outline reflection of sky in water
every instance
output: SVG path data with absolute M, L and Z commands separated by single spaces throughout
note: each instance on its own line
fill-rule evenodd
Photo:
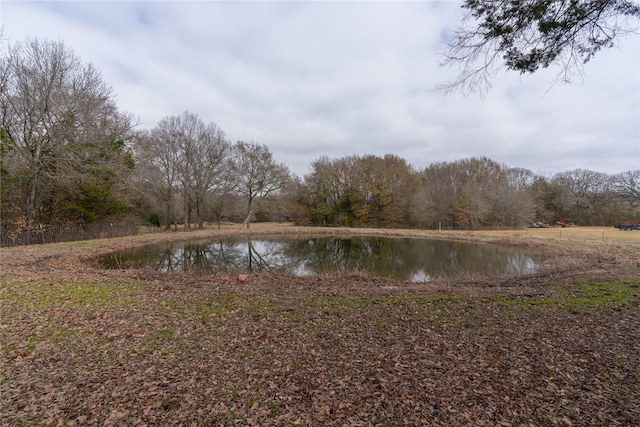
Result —
M 295 266 L 293 270 L 292 269 L 292 274 L 296 276 L 310 276 L 314 275 L 314 271 L 306 266 L 305 263 L 302 263 L 296 266 Z
M 530 258 L 523 256 L 514 256 L 511 263 L 508 266 L 506 275 L 513 275 L 530 274 L 535 272 L 537 266 L 535 262 Z
M 435 278 L 428 274 L 423 270 L 419 270 L 411 275 L 408 280 L 410 282 L 428 282 L 434 280 L 434 279 Z
M 270 237 L 250 238 L 243 237 L 213 241 L 191 242 L 166 246 L 153 246 L 117 253 L 104 257 L 103 262 L 108 268 L 145 268 L 160 271 L 182 272 L 186 271 L 204 274 L 243 271 L 280 271 L 299 276 L 308 276 L 318 274 L 361 273 L 415 282 L 427 282 L 439 278 L 471 275 L 500 276 L 517 276 L 534 272 L 543 259 L 527 252 L 492 245 L 404 238 L 358 237 L 347 238 L 329 237 L 304 238 Z

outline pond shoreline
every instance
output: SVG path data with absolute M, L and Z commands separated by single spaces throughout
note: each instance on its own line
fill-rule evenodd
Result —
M 359 274 L 377 277 L 389 277 L 410 282 L 423 282 L 447 278 L 453 279 L 466 276 L 517 277 L 533 273 L 541 266 L 546 258 L 527 249 L 449 240 L 393 236 L 288 234 L 273 234 L 221 236 L 204 239 L 192 239 L 181 242 L 159 243 L 121 250 L 98 256 L 95 261 L 105 269 L 142 269 L 148 271 L 171 272 L 204 275 L 272 273 L 300 276 L 317 276 Z
M 241 233 L 235 228 L 184 233 L 163 233 L 114 239 L 1 249 L 0 315 L 2 334 L 1 425 L 273 425 L 461 425 L 483 423 L 491 425 L 640 425 L 640 277 L 640 242 L 568 238 L 522 230 L 451 232 L 430 232 L 407 230 L 321 230 L 330 233 L 445 238 L 530 248 L 553 256 L 544 270 L 522 278 L 471 277 L 418 284 L 359 275 L 304 277 L 270 274 L 204 276 L 101 269 L 89 262 L 97 255 L 146 244 Z M 249 234 L 316 233 L 320 230 L 283 226 L 253 226 Z

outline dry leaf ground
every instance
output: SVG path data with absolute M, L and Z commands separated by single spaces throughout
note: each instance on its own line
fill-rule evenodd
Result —
M 2 249 L 0 425 L 198 426 L 241 425 L 369 426 L 374 425 L 634 426 L 640 423 L 640 234 L 625 234 L 623 239 L 575 239 L 542 232 L 423 232 L 392 230 L 349 230 L 348 233 L 407 234 L 527 246 L 553 255 L 545 270 L 524 278 L 474 278 L 419 284 L 359 276 L 306 278 L 265 275 L 242 277 L 204 277 L 132 271 L 103 271 L 90 262 L 96 254 L 146 243 L 239 231 L 160 234 L 117 239 Z M 294 227 L 255 229 L 251 232 L 307 232 Z

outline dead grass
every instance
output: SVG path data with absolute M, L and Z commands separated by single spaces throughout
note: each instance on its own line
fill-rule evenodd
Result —
M 202 426 L 235 425 L 381 425 L 506 425 L 521 426 L 596 425 L 640 425 L 640 245 L 640 232 L 611 232 L 613 238 L 597 239 L 598 230 L 559 229 L 453 232 L 402 230 L 315 229 L 253 224 L 249 233 L 314 233 L 376 234 L 469 240 L 530 247 L 553 255 L 553 262 L 537 274 L 521 278 L 474 277 L 423 284 L 413 284 L 364 276 L 299 278 L 263 274 L 244 277 L 205 277 L 130 271 L 103 271 L 87 262 L 99 253 L 150 243 L 241 232 L 236 225 L 190 233 L 164 233 L 116 239 L 3 249 L 0 294 L 0 414 L 0 425 Z

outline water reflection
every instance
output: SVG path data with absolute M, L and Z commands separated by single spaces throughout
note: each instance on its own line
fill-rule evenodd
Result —
M 281 271 L 297 275 L 308 275 L 356 272 L 417 282 L 429 281 L 437 278 L 476 274 L 496 276 L 511 276 L 528 274 L 534 271 L 541 259 L 531 253 L 490 245 L 445 241 L 403 238 L 361 237 L 310 237 L 306 238 L 261 236 L 252 238 L 243 236 L 212 241 L 194 241 L 186 243 L 167 245 L 154 245 L 132 250 L 116 252 L 103 257 L 100 262 L 108 268 L 140 268 L 166 272 L 185 272 L 205 274 L 222 274 L 234 272 Z

